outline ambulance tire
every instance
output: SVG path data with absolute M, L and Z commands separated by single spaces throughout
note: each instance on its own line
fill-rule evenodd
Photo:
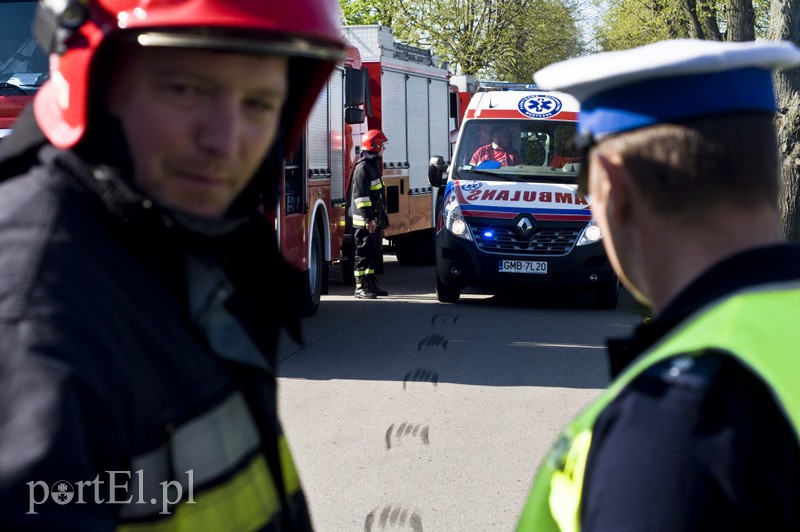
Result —
M 304 292 L 302 296 L 301 316 L 306 317 L 310 317 L 316 315 L 320 302 L 322 293 L 327 287 L 327 277 L 329 273 L 328 264 L 324 258 L 322 231 L 319 225 L 315 224 L 312 232 L 309 262 L 309 267 L 305 274 Z
M 454 285 L 449 285 L 442 282 L 437 273 L 436 276 L 436 293 L 438 301 L 444 303 L 458 303 L 461 293 L 461 287 Z
M 595 291 L 595 303 L 598 308 L 605 309 L 615 309 L 618 304 L 618 300 L 620 285 L 619 280 L 615 275 L 613 280 Z

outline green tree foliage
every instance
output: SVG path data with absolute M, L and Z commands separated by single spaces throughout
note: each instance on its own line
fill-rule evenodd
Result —
M 528 0 L 517 5 L 514 17 L 515 23 L 510 31 L 501 36 L 500 44 L 503 60 L 493 65 L 495 76 L 499 79 L 521 82 L 532 82 L 532 73 L 552 63 L 583 54 L 584 47 L 574 14 L 574 7 L 565 5 L 561 0 Z
M 595 33 L 599 48 L 603 50 L 621 50 L 643 45 L 666 39 L 681 38 L 692 38 L 708 40 L 746 41 L 765 36 L 769 17 L 769 0 L 607 0 L 603 5 L 603 15 Z
M 678 30 L 681 26 L 679 21 L 683 11 L 681 6 L 674 2 L 669 6 L 671 0 L 610 0 L 607 4 L 600 23 L 595 32 L 599 48 L 606 51 L 627 49 L 675 37 L 684 36 Z
M 390 7 L 386 2 L 381 2 L 373 0 L 340 0 L 344 25 L 363 25 L 380 24 L 391 28 L 392 19 Z
M 560 0 L 340 0 L 346 24 L 363 24 L 378 23 L 391 27 L 397 40 L 409 44 L 429 49 L 443 61 L 447 61 L 453 73 L 474 75 L 479 79 L 531 82 L 533 71 L 555 61 L 580 55 L 583 50 L 580 33 L 572 10 Z

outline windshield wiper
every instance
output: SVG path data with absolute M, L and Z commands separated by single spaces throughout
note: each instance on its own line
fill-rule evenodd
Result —
M 13 95 L 19 95 L 24 96 L 28 94 L 25 91 L 17 85 L 5 82 L 0 82 L 0 94 Z
M 567 174 L 565 175 L 539 174 L 534 175 L 530 176 L 532 180 L 551 182 L 551 183 L 568 184 L 576 184 L 575 176 Z
M 493 178 L 495 180 L 502 180 L 519 182 L 523 182 L 526 180 L 514 174 L 502 172 L 503 173 L 499 173 L 494 171 L 477 169 L 469 169 L 463 168 L 459 170 L 459 173 L 463 175 L 466 172 L 474 173 Z

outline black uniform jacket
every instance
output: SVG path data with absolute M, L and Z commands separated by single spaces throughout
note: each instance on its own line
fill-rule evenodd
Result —
M 353 217 L 353 224 L 355 228 L 364 227 L 371 220 L 375 219 L 381 228 L 388 226 L 386 222 L 385 193 L 383 187 L 371 189 L 373 182 L 382 182 L 382 177 L 379 157 L 376 153 L 364 151 L 362 157 L 354 167 L 351 186 L 352 191 L 351 196 L 350 213 Z M 367 197 L 369 201 L 366 205 L 360 206 Z
M 778 408 L 764 382 L 729 357 L 703 355 L 691 368 L 670 371 L 677 357 L 654 366 L 627 386 L 597 419 L 585 473 L 581 515 L 582 531 L 800 531 L 800 450 L 795 433 Z M 739 254 L 715 266 L 687 287 L 660 316 L 639 327 L 632 338 L 609 343 L 612 371 L 617 372 L 695 310 L 724 295 L 749 285 L 800 279 L 800 248 L 787 245 L 758 249 Z M 785 346 L 796 351 L 800 365 L 800 346 Z
M 162 454 L 169 464 L 177 460 L 175 438 L 181 426 L 210 412 L 216 413 L 215 422 L 225 424 L 224 413 L 246 404 L 256 427 L 247 437 L 255 442 L 255 448 L 240 447 L 242 464 L 230 464 L 228 472 L 205 482 L 221 485 L 257 453 L 264 457 L 279 489 L 279 516 L 269 530 L 310 529 L 310 523 L 302 491 L 289 498 L 283 490 L 278 445 L 281 429 L 276 409 L 275 348 L 281 323 L 266 316 L 270 308 L 279 308 L 287 326 L 298 332 L 297 314 L 289 307 L 298 277 L 280 257 L 270 223 L 260 217 L 246 217 L 215 228 L 191 229 L 129 188 L 114 167 L 86 163 L 73 152 L 34 142 L 34 149 L 16 150 L 15 159 L 0 161 L 0 519 L 2 530 L 113 530 L 125 511 L 120 504 L 97 503 L 92 484 L 84 489 L 86 504 L 43 502 L 43 491 L 89 482 L 99 478 L 101 498 L 108 501 L 109 471 L 130 472 L 134 478 L 117 475 L 116 482 L 136 484 L 134 456 L 143 464 Z M 228 296 L 222 304 L 245 330 L 247 338 L 233 333 L 219 337 L 202 326 L 214 322 L 203 317 L 221 311 L 211 303 L 217 281 L 225 280 Z M 235 361 L 223 352 L 249 341 L 259 355 Z M 181 452 L 205 452 L 209 434 L 198 432 Z M 128 508 L 129 519 L 160 519 L 147 504 Z M 185 480 L 186 472 L 177 469 L 161 472 L 169 479 Z M 235 436 L 242 425 L 234 422 L 223 438 Z M 208 486 L 200 485 L 195 471 L 195 496 Z M 125 500 L 124 491 L 117 490 L 117 500 Z

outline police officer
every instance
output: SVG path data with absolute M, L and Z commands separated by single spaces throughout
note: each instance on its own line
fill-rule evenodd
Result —
M 608 390 L 569 425 L 542 464 L 519 522 L 519 531 L 587 531 L 800 530 L 800 330 L 797 318 L 800 305 L 800 248 L 784 242 L 777 203 L 779 158 L 773 122 L 775 116 L 772 71 L 800 64 L 800 49 L 787 42 L 744 43 L 674 40 L 625 51 L 604 53 L 551 65 L 535 74 L 538 85 L 571 93 L 582 103 L 579 119 L 592 213 L 603 231 L 605 248 L 622 282 L 640 302 L 651 307 L 656 317 L 638 328 L 630 339 L 609 343 L 613 381 Z
M 0 156 L 0 514 L 4 530 L 311 530 L 311 521 L 299 477 L 277 415 L 275 347 L 282 326 L 299 339 L 299 309 L 287 305 L 301 294 L 300 276 L 280 256 L 272 222 L 263 214 L 275 206 L 284 153 L 294 146 L 317 94 L 343 56 L 337 2 L 329 0 L 73 0 L 41 2 L 35 26 L 39 43 L 50 54 L 51 76 L 3 144 Z
M 351 211 L 355 245 L 354 275 L 356 282 L 355 297 L 361 299 L 374 299 L 378 296 L 387 296 L 388 292 L 378 286 L 375 272 L 381 258 L 382 250 L 383 229 L 389 226 L 388 217 L 386 210 L 385 193 L 382 177 L 381 158 L 385 143 L 389 140 L 380 129 L 370 129 L 363 135 L 361 146 L 362 150 L 360 159 L 354 167 L 351 185 Z

